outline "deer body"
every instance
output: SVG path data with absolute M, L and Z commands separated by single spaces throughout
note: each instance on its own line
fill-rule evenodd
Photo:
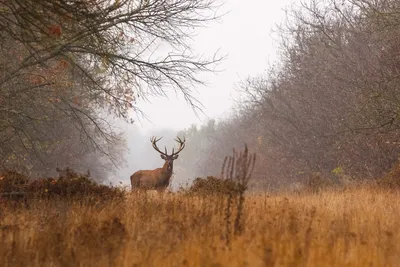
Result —
M 158 168 L 153 170 L 139 170 L 130 176 L 132 190 L 137 189 L 141 189 L 148 190 L 155 189 L 159 191 L 164 191 L 169 185 L 171 177 L 173 173 L 173 161 L 178 158 L 178 153 L 184 149 L 185 143 L 179 137 L 176 141 L 180 143 L 180 147 L 177 152 L 174 153 L 174 149 L 172 150 L 172 154 L 168 155 L 166 147 L 165 149 L 165 153 L 160 151 L 156 146 L 156 142 L 162 138 L 157 140 L 153 137 L 151 140 L 154 149 L 160 153 L 161 157 L 165 162 L 162 168 Z
M 167 161 L 162 168 L 158 168 L 153 170 L 140 170 L 136 172 L 130 177 L 131 181 L 132 188 L 152 189 L 161 190 L 166 189 L 169 185 L 170 179 L 172 175 L 172 169 L 170 172 L 167 168 Z

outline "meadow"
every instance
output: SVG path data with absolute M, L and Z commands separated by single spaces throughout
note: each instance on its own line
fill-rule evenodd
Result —
M 400 235 L 399 231 L 400 195 L 398 191 L 384 189 L 373 186 L 359 186 L 340 190 L 327 189 L 316 193 L 247 193 L 243 208 L 240 212 L 241 228 L 237 231 L 235 221 L 238 216 L 235 199 L 231 204 L 231 211 L 227 217 L 227 197 L 223 195 L 195 195 L 179 193 L 160 194 L 127 193 L 122 197 L 102 201 L 83 196 L 75 199 L 43 199 L 30 200 L 28 204 L 18 203 L 3 203 L 0 210 L 0 266 L 210 266 L 214 267 L 229 266 L 400 266 Z

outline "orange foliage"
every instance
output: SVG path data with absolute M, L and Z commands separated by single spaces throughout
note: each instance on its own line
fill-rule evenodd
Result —
M 60 37 L 62 33 L 62 29 L 60 25 L 56 25 L 52 24 L 54 25 L 49 26 L 49 35 L 53 36 L 57 38 L 59 38 Z
M 38 85 L 42 84 L 45 80 L 45 78 L 40 76 L 35 76 L 33 77 L 32 77 L 28 80 L 34 85 Z
M 63 59 L 59 60 L 58 63 L 57 68 L 63 70 L 67 68 L 68 68 L 69 64 L 69 62 Z

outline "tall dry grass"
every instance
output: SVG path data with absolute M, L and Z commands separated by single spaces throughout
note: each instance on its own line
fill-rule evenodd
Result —
M 125 199 L 97 202 L 81 200 L 31 200 L 28 207 L 3 204 L 0 210 L 0 266 L 215 266 L 400 266 L 400 221 L 400 193 L 393 191 L 385 191 L 375 188 L 363 187 L 340 192 L 327 191 L 316 194 L 280 195 L 269 196 L 265 194 L 248 195 L 242 212 L 243 228 L 239 235 L 232 236 L 228 246 L 226 241 L 225 198 L 218 196 L 196 196 L 184 194 L 128 194 Z

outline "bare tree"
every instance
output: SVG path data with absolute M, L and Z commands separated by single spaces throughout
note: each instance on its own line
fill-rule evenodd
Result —
M 40 155 L 45 142 L 56 143 L 59 136 L 53 127 L 59 127 L 61 121 L 79 132 L 79 141 L 113 158 L 106 144 L 117 142 L 115 131 L 105 118 L 108 112 L 127 121 L 133 122 L 130 111 L 139 112 L 135 104 L 138 98 L 145 98 L 149 95 L 164 95 L 168 87 L 181 92 L 190 105 L 195 109 L 199 109 L 199 104 L 191 93 L 194 86 L 202 83 L 197 74 L 206 71 L 213 71 L 216 64 L 223 58 L 215 56 L 210 59 L 204 59 L 191 51 L 190 42 L 195 29 L 217 19 L 215 12 L 218 7 L 217 2 L 212 0 L 144 1 L 124 0 L 64 1 L 0 0 L 0 157 L 3 162 L 11 160 L 16 155 L 22 157 L 22 150 L 31 155 Z
M 219 151 L 233 145 L 232 142 L 245 142 L 254 147 L 260 160 L 255 172 L 263 173 L 275 185 L 306 178 L 312 173 L 318 172 L 333 179 L 337 179 L 338 170 L 353 177 L 363 179 L 377 177 L 390 169 L 393 164 L 397 162 L 400 150 L 399 141 L 399 81 L 398 32 L 400 24 L 398 9 L 400 2 L 395 0 L 383 1 L 342 1 L 332 0 L 326 1 L 312 0 L 303 2 L 300 7 L 289 10 L 289 18 L 278 30 L 281 37 L 281 61 L 279 66 L 268 71 L 264 77 L 252 78 L 242 84 L 246 98 L 240 102 L 238 115 L 217 131 L 217 135 L 227 130 L 226 138 L 220 138 L 221 142 L 213 144 L 213 149 Z

